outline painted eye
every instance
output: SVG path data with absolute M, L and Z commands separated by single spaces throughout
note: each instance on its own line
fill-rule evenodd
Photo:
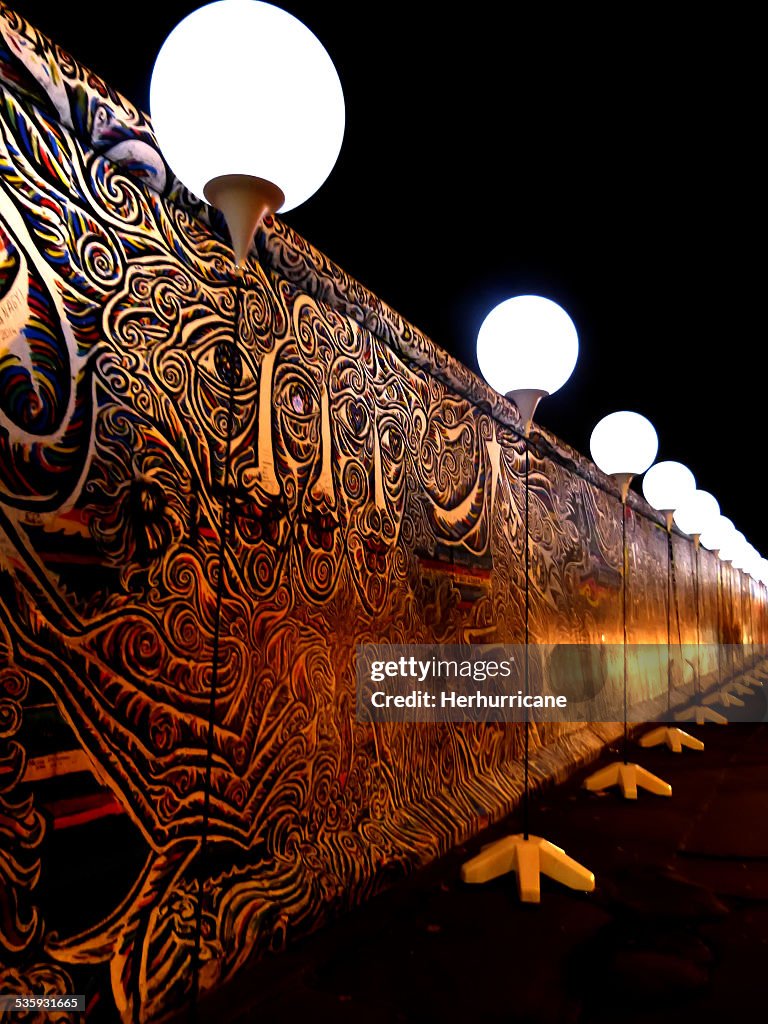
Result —
M 227 385 L 234 383 L 235 387 L 241 383 L 243 376 L 243 365 L 241 357 L 233 343 L 229 342 L 221 342 L 216 345 L 214 356 L 214 364 L 218 378 Z
M 368 422 L 368 413 L 363 403 L 359 401 L 350 401 L 348 408 L 348 417 L 350 424 L 354 431 L 358 434 L 362 433 Z
M 295 382 L 290 385 L 287 396 L 289 408 L 298 415 L 308 415 L 312 410 L 312 400 L 306 387 L 300 383 Z
M 404 448 L 402 436 L 398 430 L 392 427 L 387 427 L 382 433 L 380 438 L 382 449 L 392 458 L 396 460 L 400 459 L 403 453 Z

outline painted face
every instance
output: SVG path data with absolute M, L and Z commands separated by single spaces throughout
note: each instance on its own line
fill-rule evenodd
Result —
M 378 612 L 386 601 L 405 505 L 406 466 L 410 454 L 407 445 L 410 405 L 402 384 L 390 365 L 394 357 L 378 348 L 370 336 L 366 336 L 364 357 L 357 361 L 339 361 L 333 380 L 333 404 L 341 463 L 346 526 L 346 553 L 350 572 L 362 602 L 369 611 Z
M 419 488 L 424 497 L 423 508 L 435 538 L 443 545 L 464 547 L 478 555 L 486 553 L 490 537 L 492 513 L 500 470 L 499 446 L 491 418 L 478 414 L 468 401 L 453 394 L 435 379 L 419 379 L 410 391 L 418 396 L 418 405 L 412 414 L 413 430 L 414 466 Z
M 286 310 L 265 291 L 251 289 L 244 292 L 242 316 L 237 320 L 239 335 L 237 347 L 231 337 L 220 339 L 207 356 L 207 365 L 200 361 L 199 370 L 204 379 L 199 386 L 209 388 L 214 396 L 218 413 L 217 462 L 216 478 L 219 494 L 224 484 L 230 388 L 234 399 L 230 479 L 231 506 L 235 527 L 230 538 L 233 557 L 242 570 L 248 589 L 260 596 L 269 595 L 280 585 L 291 545 L 290 524 L 285 493 L 276 476 L 272 438 L 272 397 L 275 361 L 286 325 Z
M 335 591 L 343 561 L 344 536 L 341 521 L 329 382 L 333 365 L 340 349 L 348 346 L 354 329 L 337 314 L 322 314 L 317 306 L 299 296 L 292 309 L 292 332 L 278 348 L 271 368 L 273 424 L 270 453 L 260 446 L 260 462 L 267 467 L 271 456 L 277 483 L 283 496 L 286 517 L 290 527 L 290 571 L 303 596 L 313 602 L 327 600 Z
M 346 568 L 366 609 L 380 610 L 387 593 L 404 510 L 407 449 L 411 411 L 408 397 L 395 365 L 395 357 L 356 324 L 298 294 L 289 302 L 291 326 L 261 361 L 256 462 L 247 476 L 251 486 L 251 519 L 260 523 L 273 516 L 273 537 L 286 538 L 290 576 L 305 599 L 317 604 L 332 597 Z

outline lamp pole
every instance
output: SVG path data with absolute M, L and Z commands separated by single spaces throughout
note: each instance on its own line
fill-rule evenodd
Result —
M 696 652 L 695 672 L 692 705 L 677 716 L 680 720 L 690 720 L 691 715 L 698 726 L 706 723 L 727 724 L 727 720 L 710 706 L 717 697 L 702 698 L 701 689 L 701 610 L 700 551 L 703 537 L 710 548 L 720 541 L 722 526 L 719 505 L 713 495 L 703 490 L 695 490 L 675 513 L 674 520 L 679 530 L 690 537 L 693 545 L 695 634 Z
M 226 435 L 213 619 L 202 821 L 198 855 L 198 885 L 190 985 L 191 1013 L 195 1016 L 200 984 L 206 865 L 211 829 L 211 802 L 228 540 L 231 524 L 232 457 L 235 440 L 238 348 L 247 260 L 254 234 L 265 215 L 294 208 L 312 196 L 328 177 L 338 157 L 344 132 L 344 100 L 339 78 L 330 56 L 310 30 L 287 11 L 259 0 L 222 0 L 194 10 L 173 29 L 156 56 L 150 87 L 150 108 L 156 140 L 171 169 L 193 194 L 216 207 L 223 214 L 231 238 L 236 276 L 235 322 L 229 360 L 222 373 L 227 387 Z M 293 78 L 304 78 L 291 89 L 275 88 L 288 67 Z
M 726 606 L 724 568 L 731 556 L 730 550 L 736 531 L 732 521 L 723 515 L 718 515 L 707 527 L 700 537 L 701 545 L 710 550 L 716 560 L 716 582 L 717 626 L 716 636 L 717 648 L 717 668 L 718 690 L 722 691 L 725 686 L 722 645 L 727 639 L 729 617 L 726 613 Z M 728 719 L 717 712 L 710 706 L 700 702 L 694 709 L 697 722 L 711 721 L 720 724 L 728 724 Z
M 671 635 L 672 629 L 671 612 L 674 593 L 674 557 L 672 537 L 674 514 L 696 489 L 695 478 L 689 469 L 681 463 L 670 460 L 654 464 L 645 474 L 642 487 L 644 496 L 652 507 L 663 514 L 665 519 L 667 550 L 667 715 L 671 714 L 672 669 L 671 646 Z M 664 725 L 650 731 L 640 738 L 639 745 L 645 749 L 665 743 L 672 752 L 679 753 L 685 748 L 696 750 L 704 750 L 704 743 L 677 727 Z
M 562 308 L 550 300 L 537 296 L 518 296 L 501 303 L 488 314 L 480 328 L 477 344 L 478 363 L 488 383 L 516 404 L 521 422 L 524 464 L 524 631 L 524 695 L 528 698 L 530 682 L 529 648 L 530 634 L 530 534 L 529 523 L 530 431 L 538 403 L 563 385 L 571 375 L 578 355 L 578 337 L 573 323 Z M 545 875 L 573 889 L 592 892 L 595 885 L 594 875 L 548 840 L 529 833 L 530 814 L 530 711 L 525 700 L 522 807 L 523 831 L 492 843 L 462 866 L 461 877 L 466 883 L 483 883 L 512 871 L 517 875 L 519 898 L 524 902 L 540 903 L 540 875 Z
M 743 702 L 736 694 L 750 694 L 753 683 L 747 671 L 744 648 L 745 618 L 742 577 L 745 569 L 752 559 L 752 549 L 742 534 L 734 529 L 726 540 L 725 561 L 730 561 L 732 566 L 739 572 L 738 582 L 739 588 L 739 612 L 740 634 L 742 646 L 741 669 L 737 680 L 734 663 L 732 663 L 731 677 L 720 686 L 716 692 L 705 698 L 704 703 L 720 702 L 725 706 L 743 706 Z M 730 587 L 731 603 L 733 607 L 733 588 L 732 583 Z
M 645 472 L 653 462 L 658 448 L 658 440 L 652 424 L 642 415 L 626 410 L 610 414 L 598 422 L 591 435 L 590 448 L 594 462 L 604 473 L 613 478 L 618 488 L 622 520 L 622 611 L 623 663 L 623 720 L 622 760 L 605 766 L 588 776 L 583 784 L 588 791 L 598 791 L 617 785 L 625 799 L 637 799 L 639 787 L 661 796 L 672 796 L 671 786 L 639 765 L 628 761 L 628 626 L 627 607 L 628 553 L 626 533 L 626 519 L 629 511 L 627 501 L 631 482 L 634 476 Z

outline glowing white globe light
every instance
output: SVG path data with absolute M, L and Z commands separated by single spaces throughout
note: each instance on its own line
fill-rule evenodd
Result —
M 745 540 L 739 544 L 731 560 L 734 568 L 740 569 L 744 569 L 749 559 L 749 554 L 746 540 Z
M 728 537 L 735 532 L 735 528 L 731 520 L 724 516 L 720 515 L 710 522 L 700 536 L 700 545 L 710 550 L 720 550 L 727 541 Z
M 652 508 L 661 511 L 670 511 L 679 507 L 689 495 L 695 491 L 696 485 L 693 473 L 681 463 L 670 460 L 653 464 L 643 478 L 642 490 L 646 500 Z
M 764 557 L 760 559 L 758 570 L 758 578 L 763 584 L 768 583 L 768 560 Z
M 741 553 L 746 540 L 743 533 L 735 529 L 733 533 L 726 539 L 726 543 L 721 551 L 720 556 L 722 560 L 731 562 L 735 565 L 736 562 L 740 560 Z
M 744 547 L 741 555 L 739 568 L 748 573 L 753 562 L 753 558 L 750 545 L 747 543 Z
M 655 429 L 648 419 L 637 413 L 629 411 L 620 411 L 608 415 L 598 422 L 593 430 L 590 440 L 590 449 L 593 460 L 602 471 L 609 475 L 637 475 L 645 472 L 654 461 L 658 448 L 658 440 Z
M 729 539 L 735 536 L 737 532 L 735 525 L 731 519 L 721 514 L 716 521 L 716 527 L 720 533 L 723 539 Z
M 735 528 L 721 541 L 719 552 L 719 556 L 722 561 L 726 562 L 730 562 L 734 556 L 738 553 L 739 546 L 737 538 L 737 532 Z
M 747 572 L 749 572 L 757 553 L 751 544 L 745 538 L 741 544 L 737 555 L 733 560 L 733 566 Z
M 759 571 L 760 559 L 759 551 L 751 544 L 748 547 L 748 554 L 745 566 L 744 567 L 745 571 L 754 578 L 756 578 Z
M 716 499 L 710 493 L 703 490 L 695 490 L 674 513 L 674 522 L 682 532 L 692 535 L 699 535 L 705 531 L 707 527 L 715 523 L 720 513 L 719 505 Z
M 517 391 L 535 391 L 550 395 L 557 391 L 568 380 L 576 364 L 579 349 L 576 329 L 569 315 L 555 302 L 536 295 L 523 295 L 507 299 L 498 305 L 487 315 L 480 328 L 477 340 L 477 360 L 484 378 L 495 390 L 505 395 Z
M 308 199 L 328 177 L 338 157 L 344 132 L 345 114 L 341 84 L 330 57 L 316 37 L 298 19 L 278 7 L 255 0 L 221 0 L 193 11 L 173 29 L 158 54 L 151 79 L 150 110 L 157 141 L 172 170 L 197 197 L 205 198 L 206 187 L 213 179 L 232 174 L 253 176 L 277 187 L 286 197 L 279 209 L 290 210 Z

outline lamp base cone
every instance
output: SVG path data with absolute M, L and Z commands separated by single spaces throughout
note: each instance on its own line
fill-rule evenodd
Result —
M 705 746 L 703 742 L 693 737 L 688 733 L 676 727 L 661 726 L 640 737 L 639 746 L 646 748 L 665 744 L 673 753 L 681 753 L 684 747 L 699 751 L 704 750 Z
M 508 392 L 506 397 L 512 400 L 517 408 L 524 426 L 523 432 L 525 437 L 529 436 L 531 425 L 538 405 L 541 399 L 548 396 L 549 392 L 537 389 L 519 389 Z
M 462 881 L 472 884 L 481 884 L 512 871 L 516 872 L 520 901 L 540 903 L 540 878 L 542 874 L 570 888 L 586 892 L 594 892 L 595 878 L 593 873 L 565 854 L 563 850 L 543 838 L 532 835 L 517 834 L 505 837 L 482 848 L 480 853 L 463 865 L 461 871 Z
M 634 474 L 626 473 L 612 473 L 611 476 L 616 483 L 619 489 L 622 503 L 626 503 L 631 482 L 633 478 Z
M 213 205 L 221 211 L 226 220 L 238 268 L 244 266 L 257 228 L 265 214 L 276 211 L 285 201 L 284 195 L 278 187 L 265 179 L 245 174 L 226 174 L 211 179 L 204 188 L 204 196 Z
M 618 785 L 624 799 L 637 799 L 638 786 L 656 795 L 668 797 L 672 796 L 672 786 L 639 765 L 616 762 L 600 769 L 585 779 L 583 786 L 590 791 L 598 791 Z

